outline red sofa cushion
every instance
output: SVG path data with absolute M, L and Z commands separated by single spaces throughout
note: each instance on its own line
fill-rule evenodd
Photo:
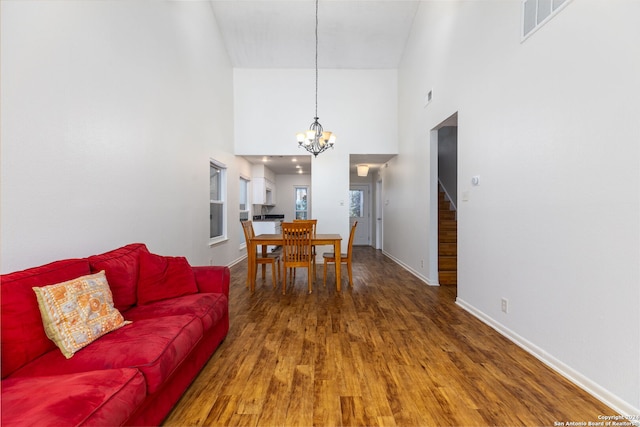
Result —
M 202 338 L 203 334 L 202 322 L 194 315 L 178 315 L 140 320 L 105 335 L 79 351 L 69 360 L 58 349 L 49 352 L 14 373 L 13 376 L 36 376 L 68 374 L 102 369 L 123 368 L 127 367 L 140 369 L 144 375 L 147 385 L 148 394 L 155 392 L 184 360 Z
M 198 288 L 200 293 L 222 293 L 229 298 L 230 270 L 227 266 L 196 266 L 192 267 Z
M 122 425 L 133 413 L 146 397 L 145 382 L 142 374 L 137 369 L 112 369 L 68 375 L 25 378 L 10 378 L 2 381 L 1 421 L 2 425 L 21 426 L 50 426 L 79 425 L 112 426 Z
M 32 360 L 43 354 L 56 348 L 54 343 L 46 336 L 35 293 L 31 288 L 46 286 L 66 281 L 89 274 L 89 264 L 86 260 L 78 259 L 69 259 L 55 262 L 41 266 L 0 276 L 1 350 L 1 359 L 2 379 Z
M 141 243 L 132 243 L 117 249 L 102 254 L 90 256 L 88 259 L 91 267 L 91 272 L 95 273 L 104 270 L 113 295 L 114 307 L 120 311 L 123 311 L 135 305 L 137 300 L 137 293 L 136 289 L 139 271 L 139 255 L 142 253 L 149 253 L 147 247 Z
M 197 294 L 184 296 L 156 302 L 152 304 L 137 306 L 123 313 L 122 313 L 126 320 L 130 320 L 136 322 L 143 319 L 147 319 L 184 314 L 192 314 L 198 317 L 202 322 L 205 334 L 225 316 L 228 311 L 228 301 L 226 296 L 222 294 L 206 293 L 208 294 Z
M 198 289 L 193 271 L 185 257 L 172 257 L 164 256 L 148 253 L 141 253 L 139 260 L 139 272 L 137 292 L 138 305 L 143 305 L 152 302 L 197 293 Z

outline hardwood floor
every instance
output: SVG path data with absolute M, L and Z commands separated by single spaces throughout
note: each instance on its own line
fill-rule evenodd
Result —
M 230 307 L 231 323 L 229 335 L 165 421 L 166 426 L 519 426 L 553 426 L 555 422 L 598 421 L 598 415 L 612 415 L 613 411 L 544 365 L 486 325 L 454 304 L 456 287 L 430 287 L 371 247 L 355 247 L 353 257 L 354 287 L 343 286 L 342 294 L 336 294 L 333 270 L 328 273 L 327 288 L 322 287 L 322 272 L 318 272 L 313 294 L 307 294 L 306 274 L 298 274 L 295 283 L 283 297 L 280 287 L 272 288 L 269 273 L 265 284 L 259 278 L 254 296 L 246 288 L 246 261 L 232 268 Z

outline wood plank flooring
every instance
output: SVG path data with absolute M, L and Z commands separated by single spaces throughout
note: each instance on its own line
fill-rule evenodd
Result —
M 321 265 L 312 295 L 307 294 L 306 274 L 299 274 L 284 297 L 279 286 L 274 291 L 268 272 L 266 283 L 258 279 L 254 296 L 246 288 L 246 261 L 232 268 L 230 307 L 231 324 L 229 335 L 165 421 L 166 426 L 550 426 L 556 422 L 579 421 L 598 421 L 598 415 L 612 415 L 613 411 L 544 365 L 486 325 L 454 304 L 456 287 L 430 287 L 372 248 L 354 247 L 354 287 L 348 288 L 344 269 L 342 294 L 336 294 L 333 270 L 329 272 L 326 289 L 322 285 Z

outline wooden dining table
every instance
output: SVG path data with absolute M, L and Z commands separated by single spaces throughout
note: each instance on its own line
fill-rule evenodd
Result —
M 251 292 L 255 292 L 256 270 L 257 267 L 255 261 L 256 252 L 258 246 L 262 246 L 262 256 L 267 256 L 267 247 L 272 245 L 283 246 L 283 238 L 282 234 L 261 234 L 250 239 L 248 251 L 248 272 L 250 279 L 250 286 Z M 340 260 L 341 248 L 341 243 L 342 237 L 338 234 L 316 234 L 312 239 L 312 244 L 316 246 L 327 245 L 333 245 L 334 251 L 336 258 L 335 266 L 336 270 L 336 288 L 337 292 L 341 292 L 341 264 Z

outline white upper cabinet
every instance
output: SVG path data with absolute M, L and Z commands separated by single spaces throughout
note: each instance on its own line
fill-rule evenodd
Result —
M 252 165 L 252 170 L 253 204 L 269 206 L 274 206 L 276 202 L 275 174 L 263 165 Z

